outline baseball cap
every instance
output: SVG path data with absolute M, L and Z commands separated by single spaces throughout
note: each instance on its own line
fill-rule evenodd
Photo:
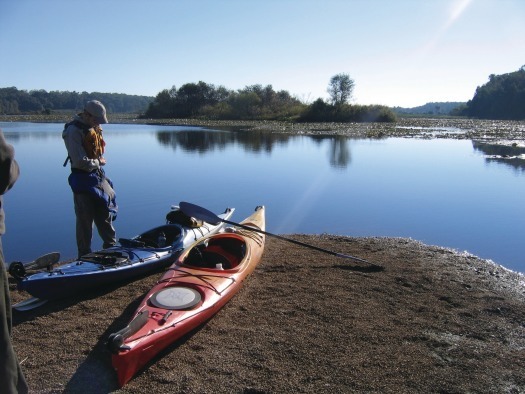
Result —
M 103 124 L 108 123 L 108 121 L 106 115 L 106 110 L 104 106 L 100 101 L 96 100 L 91 100 L 93 101 L 88 101 L 85 106 L 84 110 L 90 114 L 94 117 L 98 124 Z

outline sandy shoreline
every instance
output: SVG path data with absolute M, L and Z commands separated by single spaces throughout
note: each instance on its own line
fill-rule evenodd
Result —
M 291 392 L 314 393 L 383 392 L 479 392 L 516 393 L 525 392 L 525 276 L 472 256 L 406 239 L 388 238 L 355 238 L 336 236 L 294 235 L 295 239 L 321 247 L 364 258 L 385 266 L 382 271 L 365 269 L 348 260 L 313 251 L 273 238 L 268 239 L 262 261 L 239 294 L 202 328 L 177 343 L 119 391 L 104 343 L 109 334 L 124 326 L 141 298 L 157 280 L 160 273 L 110 289 L 100 289 L 73 299 L 51 302 L 32 312 L 15 312 L 14 343 L 33 393 L 106 393 L 113 392 L 152 393 L 156 392 L 193 393 L 270 393 Z M 13 290 L 13 301 L 22 300 L 26 295 Z

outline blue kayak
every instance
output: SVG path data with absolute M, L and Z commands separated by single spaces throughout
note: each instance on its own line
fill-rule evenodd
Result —
M 79 293 L 87 289 L 108 285 L 138 277 L 171 265 L 185 248 L 206 235 L 221 232 L 224 226 L 223 221 L 216 224 L 210 224 L 185 216 L 177 207 L 173 207 L 166 217 L 167 224 L 156 227 L 130 239 L 119 239 L 119 245 L 88 254 L 75 261 L 64 263 L 29 275 L 22 269 L 15 277 L 18 282 L 18 289 L 26 292 L 35 298 L 42 300 L 48 300 L 62 298 Z M 218 215 L 221 219 L 228 220 L 234 212 L 234 208 L 227 208 L 223 214 Z

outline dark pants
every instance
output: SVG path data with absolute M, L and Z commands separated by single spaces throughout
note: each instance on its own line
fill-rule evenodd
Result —
M 19 393 L 27 393 L 28 389 L 27 384 L 19 363 L 11 341 L 12 317 L 8 278 L 6 272 L 1 240 L 0 241 L 0 280 L 1 284 L 0 293 L 0 393 L 12 394 Z
M 93 222 L 96 226 L 99 234 L 103 242 L 103 248 L 107 248 L 116 244 L 116 233 L 112 223 L 112 216 L 108 210 L 103 206 L 97 198 L 89 194 L 79 193 L 74 193 L 74 204 L 76 216 L 76 236 L 78 252 L 78 257 L 92 252 L 91 247 L 93 228 Z

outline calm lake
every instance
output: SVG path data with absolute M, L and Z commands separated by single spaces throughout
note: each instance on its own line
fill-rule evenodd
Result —
M 377 140 L 319 136 L 295 136 L 257 132 L 242 132 L 206 129 L 197 127 L 109 124 L 104 127 L 107 150 L 106 172 L 115 184 L 119 213 L 115 225 L 118 237 L 128 238 L 164 222 L 171 205 L 188 201 L 218 213 L 229 207 L 237 208 L 231 220 L 238 222 L 250 214 L 258 204 L 267 207 L 267 231 L 283 235 L 296 233 L 315 234 L 326 233 L 351 236 L 408 237 L 429 244 L 452 248 L 486 258 L 513 270 L 525 272 L 525 163 L 524 159 L 498 160 L 491 156 L 499 147 L 467 140 L 391 138 Z M 30 261 L 47 252 L 60 251 L 63 259 L 76 257 L 72 193 L 67 182 L 70 169 L 62 166 L 67 155 L 61 136 L 63 124 L 16 123 L 0 122 L 6 138 L 15 148 L 21 172 L 18 182 L 4 197 L 7 232 L 2 238 L 6 261 Z M 97 235 L 92 243 L 95 250 L 102 246 Z

